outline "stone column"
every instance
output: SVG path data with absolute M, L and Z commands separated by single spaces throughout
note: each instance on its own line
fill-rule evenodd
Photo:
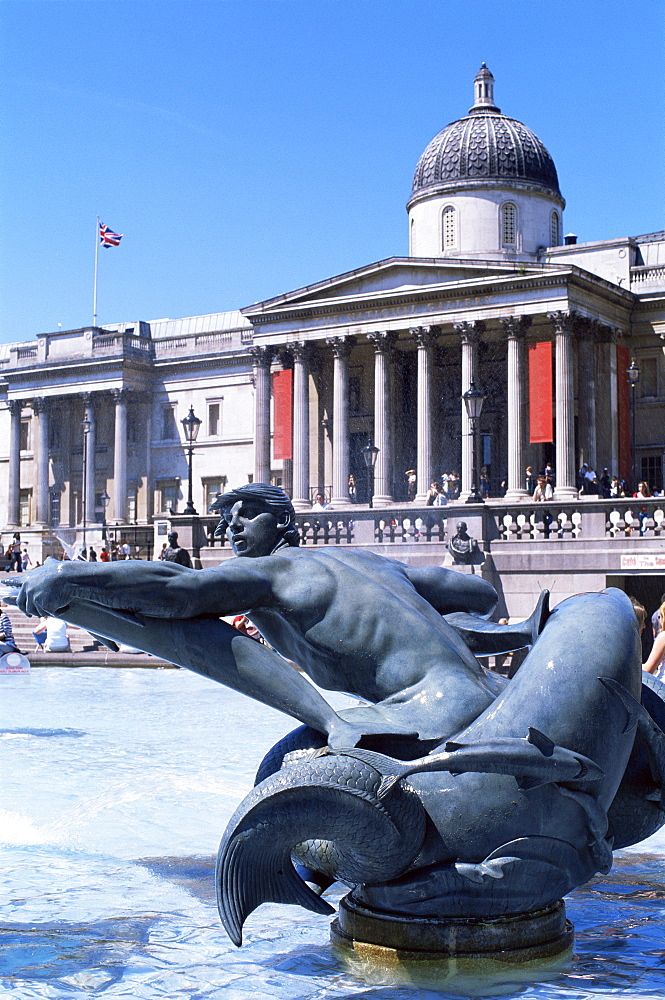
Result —
M 397 336 L 387 331 L 383 331 L 367 335 L 373 346 L 375 355 L 374 404 L 374 444 L 379 450 L 374 471 L 374 484 L 373 507 L 383 507 L 393 502 L 392 487 L 392 469 L 393 465 L 390 403 L 391 375 L 390 368 L 392 349 Z
M 256 346 L 250 349 L 253 367 L 255 423 L 254 482 L 270 484 L 271 457 L 270 434 L 270 403 L 271 395 L 270 368 L 273 355 L 273 348 Z
M 145 423 L 143 429 L 145 433 L 145 488 L 146 492 L 145 499 L 145 519 L 149 524 L 154 512 L 154 483 L 152 469 L 152 444 L 153 422 L 153 398 L 149 395 L 145 407 Z
M 125 524 L 127 520 L 127 410 L 128 394 L 126 389 L 112 389 L 111 393 L 115 407 L 114 448 L 113 519 L 114 524 Z
M 453 325 L 455 330 L 459 335 L 462 349 L 462 395 L 469 389 L 472 381 L 478 386 L 478 344 L 485 329 L 485 323 L 479 320 L 473 323 L 465 322 Z M 466 405 L 462 399 L 462 459 L 460 500 L 466 500 L 471 492 L 473 469 L 473 437 L 471 427 L 471 422 L 466 411 Z M 479 488 L 479 481 L 480 469 L 478 469 L 476 487 Z
M 35 519 L 34 526 L 38 528 L 44 528 L 48 526 L 49 520 L 49 495 L 48 491 L 49 469 L 49 401 L 43 398 L 35 398 L 32 403 L 32 409 L 37 418 L 35 469 L 34 487 L 35 491 Z
M 415 503 L 425 505 L 432 477 L 432 428 L 431 409 L 432 387 L 432 351 L 439 332 L 439 327 L 419 327 L 409 330 L 417 344 L 417 488 Z
M 600 477 L 601 472 L 598 468 L 597 439 L 596 429 L 595 346 L 598 336 L 600 323 L 581 317 L 576 329 L 578 345 L 578 403 L 580 459 L 595 469 Z
M 295 510 L 310 510 L 311 504 L 309 492 L 309 349 L 306 343 L 299 343 L 290 346 L 294 364 L 293 373 L 293 492 L 292 501 Z
M 502 318 L 501 325 L 507 344 L 507 388 L 508 444 L 508 486 L 505 499 L 513 502 L 528 498 L 529 494 L 524 487 L 524 426 L 523 422 L 524 406 L 524 344 L 526 332 L 531 324 L 531 316 Z
M 332 503 L 346 505 L 350 503 L 348 488 L 349 466 L 349 426 L 348 367 L 351 350 L 355 341 L 349 337 L 335 337 L 327 340 L 327 344 L 333 349 L 333 441 L 332 464 Z
M 92 394 L 86 393 L 83 398 L 84 402 L 84 419 L 89 421 L 89 430 L 87 434 L 83 433 L 83 442 L 86 460 L 86 472 L 85 481 L 82 480 L 82 497 L 85 492 L 85 502 L 86 510 L 85 517 L 87 525 L 94 524 L 95 516 L 96 472 L 95 465 L 96 443 L 96 429 L 95 414 Z
M 603 360 L 603 366 L 602 370 L 608 373 L 604 389 L 599 401 L 603 417 L 600 427 L 601 433 L 605 438 L 605 455 L 602 465 L 607 465 L 611 475 L 619 475 L 619 429 L 618 412 L 619 408 L 618 395 L 618 375 L 616 346 L 623 332 L 618 328 L 602 325 L 599 336 Z
M 555 331 L 555 386 L 556 408 L 556 440 L 555 444 L 556 464 L 555 472 L 556 476 L 555 499 L 566 502 L 577 497 L 574 441 L 573 345 L 573 330 L 574 318 L 572 313 L 558 311 L 547 315 Z
M 11 399 L 8 403 L 11 420 L 10 427 L 8 482 L 8 495 L 7 528 L 20 528 L 20 457 L 21 417 L 23 404 L 21 400 Z

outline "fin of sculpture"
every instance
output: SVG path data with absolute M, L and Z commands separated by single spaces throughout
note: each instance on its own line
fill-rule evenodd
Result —
M 533 612 L 529 618 L 513 625 L 501 625 L 484 619 L 478 616 L 457 612 L 444 615 L 445 619 L 461 637 L 469 649 L 477 656 L 484 656 L 511 652 L 534 644 L 544 627 L 551 613 L 549 606 L 549 590 L 543 590 Z
M 312 760 L 297 761 L 274 774 L 255 787 L 232 817 L 219 849 L 216 876 L 220 916 L 233 942 L 240 945 L 244 920 L 264 901 L 297 903 L 316 912 L 331 912 L 332 908 L 299 877 L 290 858 L 297 846 L 314 838 L 334 844 L 336 877 L 353 883 L 370 882 L 378 878 L 397 876 L 409 866 L 421 847 L 425 831 L 425 812 L 412 790 L 395 787 L 391 796 L 382 793 L 382 775 L 368 763 L 328 754 Z

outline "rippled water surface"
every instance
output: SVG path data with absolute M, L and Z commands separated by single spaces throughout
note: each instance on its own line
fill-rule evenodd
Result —
M 329 919 L 295 907 L 264 905 L 247 920 L 244 947 L 236 950 L 219 924 L 214 897 L 214 857 L 221 834 L 237 803 L 250 789 L 254 772 L 265 751 L 294 724 L 288 718 L 183 670 L 36 669 L 29 678 L 0 678 L 0 830 L 3 902 L 0 959 L 0 997 L 31 998 L 121 997 L 136 1000 L 185 998 L 321 1000 L 362 997 L 374 1000 L 414 1000 L 463 995 L 533 998 L 644 998 L 665 996 L 665 835 L 661 832 L 638 848 L 617 853 L 614 870 L 568 897 L 567 909 L 577 931 L 574 955 L 559 966 L 490 971 L 435 969 L 395 973 L 348 960 L 329 945 Z

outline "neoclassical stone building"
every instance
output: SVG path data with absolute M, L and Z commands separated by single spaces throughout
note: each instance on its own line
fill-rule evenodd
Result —
M 488 468 L 496 506 L 528 503 L 523 470 L 550 462 L 556 469 L 556 503 L 577 500 L 576 471 L 583 461 L 632 481 L 634 475 L 662 491 L 665 453 L 665 232 L 582 243 L 565 233 L 564 202 L 552 156 L 527 126 L 503 114 L 494 102 L 494 79 L 484 63 L 474 81 L 473 104 L 467 115 L 446 126 L 428 145 L 417 164 L 408 205 L 409 255 L 388 258 L 230 313 L 44 334 L 30 342 L 5 346 L 1 359 L 4 433 L 0 465 L 0 514 L 6 542 L 19 525 L 38 559 L 48 550 L 53 532 L 81 539 L 84 515 L 88 531 L 105 516 L 110 526 L 146 545 L 155 519 L 164 524 L 183 507 L 187 492 L 187 454 L 181 422 L 191 407 L 202 421 L 193 459 L 193 500 L 200 515 L 225 483 L 272 481 L 285 486 L 303 515 L 321 490 L 339 512 L 349 505 L 349 474 L 357 479 L 357 501 L 366 503 L 370 487 L 374 510 L 395 508 L 407 499 L 405 470 L 417 469 L 417 505 L 423 505 L 430 481 L 448 470 L 460 472 L 463 500 L 472 486 L 472 435 L 461 397 L 472 382 L 486 394 L 480 422 L 480 462 Z M 372 480 L 368 480 L 361 452 L 370 438 L 379 450 Z M 625 372 L 633 358 L 641 374 L 634 391 Z M 634 393 L 634 436 L 630 394 Z

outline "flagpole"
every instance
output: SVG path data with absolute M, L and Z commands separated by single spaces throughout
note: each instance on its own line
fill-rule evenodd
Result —
M 93 297 L 93 326 L 97 326 L 97 287 L 98 265 L 99 233 L 100 219 L 98 216 L 96 222 L 95 245 L 95 257 L 94 274 Z

